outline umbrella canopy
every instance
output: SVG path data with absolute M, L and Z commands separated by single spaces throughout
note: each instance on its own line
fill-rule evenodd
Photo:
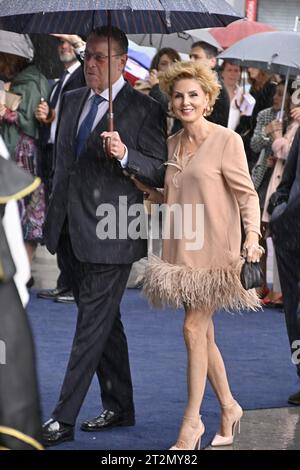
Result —
M 209 31 L 213 37 L 217 40 L 224 49 L 229 47 L 238 41 L 242 39 L 257 33 L 264 32 L 276 31 L 277 29 L 270 25 L 264 23 L 253 21 L 246 19 L 241 19 L 225 27 L 220 27 L 210 28 Z
M 159 50 L 166 47 L 175 49 L 178 52 L 189 54 L 191 47 L 193 43 L 199 41 L 203 41 L 215 47 L 218 51 L 222 51 L 222 47 L 216 40 L 209 32 L 205 30 L 198 29 L 196 30 L 191 30 L 170 34 L 149 34 L 129 35 L 129 38 L 133 41 L 142 46 L 152 46 Z
M 276 32 L 268 32 L 256 34 L 246 38 L 236 43 L 231 47 L 225 51 L 219 54 L 218 58 L 225 59 L 243 66 L 250 66 L 264 69 L 274 73 L 286 75 L 288 70 L 291 75 L 298 75 L 300 68 L 300 33 L 292 31 L 278 31 Z
M 224 59 L 244 66 L 261 68 L 274 73 L 286 75 L 286 79 L 280 117 L 282 120 L 285 98 L 287 89 L 288 79 L 290 75 L 298 75 L 300 68 L 300 60 L 299 56 L 300 44 L 300 33 L 292 31 L 279 31 L 275 32 L 266 32 L 253 35 L 238 42 L 228 49 L 220 54 L 218 58 Z
M 109 24 L 109 28 L 113 25 L 128 33 L 169 33 L 182 30 L 214 26 L 224 26 L 240 17 L 225 0 L 71 0 L 21 0 L 10 0 L 8 4 L 6 0 L 0 0 L 0 29 L 23 33 L 73 33 L 87 36 L 93 28 Z M 109 91 L 109 130 L 113 131 L 113 116 L 111 72 L 111 36 L 109 33 L 108 42 L 108 48 L 109 64 L 108 69 Z
M 111 11 L 111 19 L 113 25 L 128 33 L 168 33 L 194 28 L 226 25 L 240 17 L 225 0 L 71 0 L 39 0 L 35 1 L 29 0 L 9 0 L 0 0 L 0 28 L 17 32 L 38 33 L 71 33 L 86 35 L 95 27 L 105 25 L 107 21 L 107 11 Z

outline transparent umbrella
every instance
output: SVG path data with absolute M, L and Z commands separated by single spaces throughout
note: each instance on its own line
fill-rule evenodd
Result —
M 195 30 L 191 30 L 169 34 L 147 34 L 129 35 L 129 39 L 130 39 L 141 46 L 150 46 L 154 47 L 159 50 L 166 47 L 175 49 L 178 52 L 189 54 L 192 44 L 197 41 L 203 41 L 213 46 L 219 51 L 223 50 L 221 46 L 215 38 L 207 31 L 203 29 L 197 29 Z
M 248 37 L 236 43 L 218 56 L 218 58 L 228 60 L 233 63 L 236 63 L 242 66 L 261 68 L 273 73 L 281 74 L 286 76 L 284 94 L 281 111 L 281 118 L 282 120 L 285 99 L 289 76 L 298 74 L 300 69 L 300 33 L 292 31 L 278 31 L 272 32 L 259 33 Z

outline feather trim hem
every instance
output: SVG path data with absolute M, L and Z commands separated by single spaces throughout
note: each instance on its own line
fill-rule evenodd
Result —
M 212 268 L 191 268 L 186 266 L 174 265 L 166 262 L 155 256 L 151 256 L 147 264 L 145 275 L 143 290 L 152 305 L 160 308 L 168 305 L 177 308 L 183 305 L 194 309 L 215 311 L 220 309 L 224 309 L 228 311 L 237 311 L 245 309 L 255 311 L 261 309 L 261 305 L 255 289 L 245 290 L 240 281 L 240 275 L 243 259 L 226 267 Z

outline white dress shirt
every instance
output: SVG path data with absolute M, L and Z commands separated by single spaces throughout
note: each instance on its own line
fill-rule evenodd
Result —
M 107 88 L 99 95 L 106 99 L 99 104 L 97 113 L 93 124 L 92 129 L 93 130 L 103 117 L 108 110 L 109 106 L 109 92 Z M 78 124 L 77 134 L 81 125 L 81 124 L 89 112 L 91 107 L 91 100 L 96 93 L 91 89 L 89 96 L 84 105 Z M 126 82 L 125 81 L 122 74 L 119 79 L 112 85 L 112 97 L 113 101 L 124 86 Z M 124 156 L 120 163 L 123 168 L 127 167 L 128 157 L 128 150 L 126 146 L 125 147 L 126 151 Z
M 52 122 L 51 124 L 50 135 L 48 143 L 54 144 L 57 124 L 58 112 L 60 104 L 62 91 L 70 77 L 73 72 L 78 69 L 81 65 L 79 61 L 76 62 L 76 63 L 71 66 L 67 68 L 66 72 L 68 72 L 63 81 L 60 94 L 55 107 L 55 118 Z M 50 98 L 51 101 L 56 89 L 56 86 L 54 86 Z

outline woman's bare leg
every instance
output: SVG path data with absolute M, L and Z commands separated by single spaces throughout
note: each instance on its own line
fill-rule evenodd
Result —
M 25 244 L 25 246 L 27 253 L 30 265 L 31 266 L 33 258 L 35 252 L 37 247 L 37 243 L 35 242 L 30 241 L 26 241 Z
M 187 351 L 187 360 L 188 358 L 187 371 L 188 400 L 178 438 L 176 446 L 180 446 L 182 442 L 188 444 L 188 448 L 191 448 L 193 442 L 196 434 L 199 433 L 199 413 L 204 393 L 206 383 L 208 362 L 207 345 L 207 333 L 213 312 L 205 311 L 198 311 L 186 308 L 186 312 L 183 330 Z
M 236 403 L 232 395 L 228 381 L 227 375 L 223 359 L 214 338 L 214 327 L 212 319 L 208 328 L 207 337 L 208 359 L 208 378 L 216 394 L 222 409 L 219 434 L 226 436 L 230 435 L 232 431 L 232 415 L 236 410 L 229 405 Z

